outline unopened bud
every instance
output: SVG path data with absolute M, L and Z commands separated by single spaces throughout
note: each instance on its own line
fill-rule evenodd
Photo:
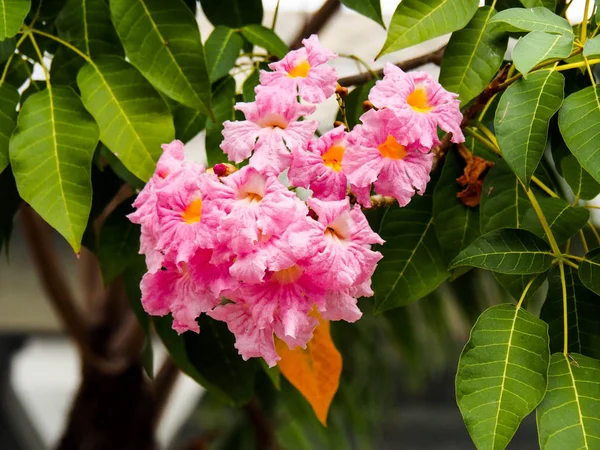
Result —
M 212 169 L 207 170 L 207 172 L 216 174 L 219 177 L 224 177 L 229 175 L 237 171 L 237 168 L 231 164 L 227 163 L 220 163 L 215 165 Z
M 366 112 L 374 108 L 374 106 L 369 100 L 365 100 L 364 102 L 363 100 L 362 107 L 363 111 Z
M 345 128 L 345 126 L 344 122 L 340 121 L 335 121 L 333 125 L 334 125 L 335 129 L 336 128 L 340 126 L 344 126 Z
M 345 99 L 349 92 L 347 88 L 342 86 L 339 83 L 338 85 L 337 83 L 335 92 L 340 98 Z

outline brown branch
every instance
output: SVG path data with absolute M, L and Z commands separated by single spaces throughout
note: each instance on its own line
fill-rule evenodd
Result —
M 181 372 L 175 364 L 171 356 L 167 355 L 164 361 L 155 377 L 152 387 L 153 387 L 155 403 L 155 419 L 157 424 L 159 423 L 167 402 L 173 390 L 176 381 Z
M 302 46 L 302 40 L 309 37 L 313 34 L 318 33 L 334 15 L 339 9 L 341 5 L 339 0 L 326 0 L 322 7 L 309 19 L 290 45 L 290 49 L 294 50 Z
M 53 233 L 49 225 L 28 205 L 23 205 L 20 217 L 26 239 L 35 265 L 48 298 L 57 313 L 66 332 L 74 340 L 84 359 L 90 355 L 86 323 L 77 305 L 76 301 L 64 276 L 65 271 L 57 257 L 56 250 L 52 243 Z
M 395 65 L 405 71 L 409 71 L 430 63 L 440 65 L 443 54 L 446 46 L 444 46 L 435 51 L 412 59 L 397 63 Z M 342 86 L 350 86 L 363 84 L 373 79 L 373 72 L 366 72 L 359 74 L 338 79 L 338 83 Z M 374 72 L 380 78 L 383 74 L 383 69 Z

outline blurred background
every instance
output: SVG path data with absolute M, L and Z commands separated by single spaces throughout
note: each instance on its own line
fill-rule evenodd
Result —
M 371 315 L 368 299 L 360 302 L 365 317 L 355 324 L 333 323 L 332 336 L 344 359 L 343 381 L 330 410 L 328 429 L 321 427 L 307 404 L 295 390 L 283 380 L 280 392 L 275 393 L 272 383 L 263 380 L 261 399 L 282 398 L 268 407 L 274 422 L 265 424 L 251 405 L 243 409 L 235 409 L 208 395 L 195 382 L 183 375 L 178 376 L 158 428 L 159 446 L 166 449 L 254 449 L 256 440 L 254 435 L 267 427 L 284 449 L 361 449 L 454 450 L 474 448 L 467 433 L 454 400 L 454 375 L 459 353 L 478 314 L 490 305 L 512 299 L 488 274 L 472 271 L 415 304 L 376 316 Z M 39 281 L 17 215 L 15 228 L 7 257 L 0 257 L 0 450 L 39 450 L 55 447 L 62 433 L 82 375 L 77 352 L 63 332 Z M 386 56 L 374 63 L 374 58 L 385 39 L 386 31 L 375 23 L 341 6 L 319 33 L 320 41 L 341 56 L 333 62 L 341 77 L 365 72 L 357 58 L 378 69 L 386 61 L 400 62 L 433 51 L 445 45 L 447 36 Z M 276 32 L 289 43 L 323 4 L 323 0 L 281 0 Z M 54 239 L 61 264 L 74 292 L 82 292 L 83 266 L 62 238 L 56 235 Z M 529 449 L 538 447 L 534 417 L 528 416 L 509 449 Z M 330 99 L 315 114 L 323 129 L 329 128 L 335 119 L 337 108 L 336 99 Z M 186 150 L 193 159 L 203 159 L 203 133 L 189 142 Z M 582 19 L 584 0 L 574 0 L 569 10 L 569 18 L 574 24 Z M 399 1 L 382 0 L 384 23 L 388 22 Z M 271 24 L 277 0 L 264 0 L 265 24 Z M 209 35 L 212 27 L 198 8 L 198 18 L 203 39 Z M 529 304 L 534 310 L 544 297 L 546 286 L 542 286 Z M 157 340 L 154 345 L 156 362 L 166 353 Z M 437 77 L 440 69 L 432 63 L 421 68 Z

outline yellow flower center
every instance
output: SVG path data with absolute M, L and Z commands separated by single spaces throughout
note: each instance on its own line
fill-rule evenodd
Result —
M 290 284 L 295 282 L 299 279 L 303 272 L 303 268 L 296 265 L 289 268 L 272 273 L 272 279 L 273 279 L 281 284 Z
M 411 107 L 414 111 L 422 113 L 430 112 L 429 111 L 434 108 L 429 104 L 427 94 L 424 88 L 419 87 L 409 94 L 407 98 L 407 102 Z
M 191 224 L 199 222 L 201 220 L 202 212 L 202 200 L 199 198 L 192 201 L 184 210 L 181 215 L 182 218 L 186 223 Z
M 257 121 L 256 123 L 260 126 L 264 128 L 270 127 L 272 128 L 276 127 L 281 129 L 285 129 L 288 125 L 288 121 L 281 114 L 277 114 L 269 113 Z
M 392 136 L 388 134 L 386 141 L 378 146 L 379 151 L 381 155 L 387 158 L 398 160 L 403 159 L 407 153 L 405 147 L 397 142 L 397 140 Z
M 323 163 L 335 171 L 340 172 L 342 168 L 342 159 L 344 154 L 345 148 L 341 145 L 334 145 L 327 150 L 322 156 Z
M 249 201 L 251 203 L 255 203 L 253 202 L 259 203 L 262 199 L 263 197 L 260 195 L 256 193 L 250 192 L 249 191 L 246 195 L 245 199 Z
M 304 60 L 298 64 L 294 67 L 288 72 L 288 76 L 292 78 L 299 77 L 306 78 L 311 68 L 310 63 L 309 65 L 308 61 Z

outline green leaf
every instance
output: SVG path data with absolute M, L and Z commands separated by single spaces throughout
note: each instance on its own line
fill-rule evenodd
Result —
M 444 253 L 445 259 L 448 262 L 480 235 L 479 214 L 479 207 L 472 208 L 465 205 L 457 198 L 457 193 L 463 189 L 455 180 L 463 174 L 465 164 L 457 151 L 450 151 L 446 156 L 440 179 L 435 188 L 433 200 L 433 215 L 434 223 L 439 224 L 435 229 L 439 243 Z
M 382 17 L 381 7 L 380 0 L 341 0 L 341 3 L 347 7 L 359 13 L 360 14 L 373 20 L 385 28 Z
M 524 301 L 526 301 L 533 296 L 542 285 L 547 277 L 547 273 L 528 275 L 514 275 L 498 273 L 493 272 L 495 280 L 518 302 L 529 282 L 534 279 L 525 296 Z
M 353 89 L 345 99 L 346 116 L 348 124 L 351 129 L 356 125 L 360 123 L 360 118 L 364 113 L 363 106 L 363 102 L 367 100 L 369 92 L 376 82 L 377 81 L 373 79 L 357 86 Z M 338 110 L 337 120 L 342 121 L 343 117 Z
M 206 120 L 206 133 L 205 144 L 208 166 L 210 167 L 218 163 L 227 162 L 227 157 L 219 147 L 223 139 L 222 133 L 223 127 L 223 122 L 227 120 L 235 120 L 235 113 L 234 109 L 235 101 L 235 81 L 231 76 L 216 84 L 213 92 L 214 110 L 217 122 L 213 122 L 209 119 Z
M 78 92 L 77 81 L 77 75 L 80 69 L 85 64 L 85 60 L 71 50 L 66 47 L 62 47 L 53 55 L 50 70 L 50 79 L 53 85 L 69 86 Z
M 590 449 L 597 448 L 600 438 L 600 361 L 575 353 L 568 356 L 561 353 L 556 353 L 552 355 L 548 373 L 548 385 L 546 395 L 536 411 L 540 447 L 545 450 Z
M 205 127 L 207 119 L 200 111 L 191 109 L 184 106 L 180 106 L 175 109 L 173 117 L 175 128 L 175 137 L 185 143 L 189 141 L 201 132 Z
M 244 43 L 243 38 L 233 29 L 223 26 L 217 26 L 213 31 L 206 42 L 205 46 L 207 58 L 207 66 L 211 82 L 214 82 L 220 78 L 228 74 L 230 70 L 234 65 L 239 55 Z
M 112 21 L 123 44 L 128 58 L 154 86 L 171 98 L 189 107 L 200 110 L 211 116 L 211 101 L 210 82 L 197 21 L 187 6 L 180 0 L 166 2 L 162 0 L 111 0 L 110 4 Z
M 244 81 L 242 88 L 242 93 L 244 102 L 253 102 L 256 96 L 255 89 L 259 83 L 260 73 L 258 70 L 254 70 Z
M 16 38 L 10 38 L 0 42 L 0 62 L 4 62 L 15 52 L 16 46 Z
M 515 46 L 512 54 L 514 63 L 517 70 L 522 73 L 526 80 L 529 72 L 537 65 L 548 60 L 556 58 L 561 59 L 567 58 L 571 53 L 574 39 L 574 35 L 560 35 L 537 31 L 533 31 L 519 40 Z
M 98 257 L 105 286 L 109 284 L 126 271 L 130 266 L 136 262 L 140 245 L 140 229 L 139 225 L 131 223 L 126 215 L 135 211 L 131 205 L 133 199 L 129 199 L 124 201 L 108 216 L 101 229 L 99 239 Z
M 510 32 L 521 31 L 525 31 L 529 32 L 536 31 L 568 35 L 573 35 L 571 26 L 567 20 L 555 14 L 547 8 L 541 7 L 527 9 L 525 8 L 513 8 L 502 11 L 492 18 L 490 23 L 499 28 Z
M 525 214 L 531 208 L 531 204 L 528 199 L 526 194 L 518 180 L 504 160 L 498 160 L 485 177 L 481 195 L 480 214 L 481 232 L 487 232 L 502 228 L 520 228 Z
M 471 335 L 460 357 L 456 379 L 457 402 L 470 435 L 479 450 L 504 450 L 517 430 L 522 420 L 540 403 L 546 390 L 547 374 L 549 357 L 547 325 L 523 309 L 517 309 L 514 305 L 502 304 L 490 308 L 481 315 L 471 331 Z
M 496 73 L 503 61 L 508 41 L 507 33 L 490 30 L 487 26 L 490 18 L 497 14 L 495 10 L 489 7 L 483 7 L 478 9 L 472 19 L 464 28 L 453 33 L 443 56 L 440 74 L 440 83 L 448 90 L 459 94 L 459 98 L 464 105 L 481 93 Z
M 101 57 L 85 65 L 79 72 L 77 79 L 84 105 L 96 120 L 100 128 L 100 137 L 103 143 L 116 155 L 126 168 L 143 181 L 147 181 L 155 170 L 155 162 L 161 154 L 161 145 L 174 139 L 174 128 L 172 118 L 168 108 L 158 93 L 136 69 L 120 58 L 114 57 Z
M 68 0 L 56 21 L 56 25 L 59 36 L 68 41 L 89 56 L 112 55 L 123 56 L 123 49 L 110 18 L 110 11 L 107 3 L 103 0 Z
M 600 297 L 589 290 L 582 284 L 576 271 L 572 267 L 564 265 L 565 277 L 568 332 L 568 351 L 580 353 L 595 358 L 600 358 Z M 564 348 L 564 303 L 561 276 L 559 266 L 550 271 L 548 294 L 539 317 L 549 325 L 550 342 L 550 352 L 562 352 Z
M 70 88 L 57 86 L 32 95 L 25 102 L 18 117 L 17 126 L 10 140 L 10 159 L 19 192 L 22 198 L 32 206 L 44 220 L 64 236 L 76 253 L 79 253 L 83 234 L 86 227 L 92 200 L 91 171 L 91 163 L 98 140 L 98 127 L 91 116 L 84 108 L 78 96 Z
M 212 384 L 217 386 L 238 404 L 247 403 L 251 398 L 254 391 L 254 384 L 256 373 L 260 368 L 256 358 L 245 362 L 234 347 L 235 340 L 234 336 L 228 329 L 224 322 L 214 320 L 203 314 L 197 320 L 200 326 L 201 332 L 197 334 L 189 332 L 183 334 L 188 356 L 191 362 L 203 376 Z
M 8 38 L 15 36 L 20 29 L 24 22 L 25 18 L 30 10 L 31 2 L 30 0 L 0 0 L 0 42 Z
M 600 56 L 600 36 L 595 36 L 594 38 L 586 40 L 583 51 L 583 56 L 587 58 L 595 57 Z
M 373 277 L 373 288 L 375 292 L 375 311 L 381 312 L 411 303 L 430 293 L 449 277 L 435 233 L 434 220 L 432 216 L 433 198 L 433 184 L 429 185 L 426 193 L 421 197 L 416 195 L 406 207 L 400 208 L 396 205 L 389 207 L 385 212 L 378 231 L 379 235 L 387 242 L 379 249 L 384 257 L 379 263 Z
M 428 40 L 463 28 L 471 19 L 476 12 L 480 2 L 476 0 L 403 0 L 396 9 L 391 20 L 386 40 L 376 59 L 385 54 L 412 46 Z
M 600 182 L 600 160 L 597 156 L 600 149 L 597 144 L 597 138 L 600 133 L 600 85 L 587 87 L 568 96 L 559 112 L 559 127 L 566 144 L 582 166 L 596 181 Z
M 557 0 L 520 0 L 521 4 L 525 7 L 527 8 L 542 7 L 548 8 L 549 10 L 553 11 L 557 8 L 556 7 Z
M 283 42 L 275 32 L 261 25 L 252 24 L 243 27 L 241 30 L 242 35 L 250 42 L 255 45 L 265 49 L 270 53 L 281 59 L 288 53 L 289 49 L 287 45 Z
M 600 296 L 600 246 L 588 252 L 585 256 L 583 261 L 579 265 L 579 275 L 580 279 L 585 286 Z
M 16 125 L 17 113 L 17 107 L 20 97 L 19 93 L 16 88 L 8 84 L 2 84 L 0 87 L 0 174 L 4 171 L 9 164 L 9 141 L 12 133 Z
M 565 201 L 559 198 L 541 198 L 537 201 L 556 240 L 559 245 L 565 242 L 574 235 L 588 222 L 590 214 L 588 210 L 582 207 L 573 207 Z M 548 240 L 539 218 L 534 210 L 530 209 L 526 214 L 524 218 L 522 228 L 530 231 L 546 240 Z
M 574 155 L 569 154 L 560 161 L 560 165 L 562 170 L 562 174 L 565 180 L 569 185 L 576 200 L 582 199 L 587 200 L 591 200 L 600 194 L 600 184 L 587 172 L 581 166 Z
M 208 20 L 215 26 L 224 25 L 233 28 L 239 28 L 248 24 L 261 24 L 263 17 L 263 11 L 262 0 L 200 0 L 203 11 Z
M 561 73 L 550 71 L 541 71 L 530 75 L 527 80 L 519 80 L 510 86 L 501 97 L 496 113 L 494 123 L 497 139 L 504 158 L 510 167 L 523 183 L 527 186 L 545 151 L 548 133 L 549 121 L 560 107 L 563 101 L 564 89 L 564 78 Z
M 548 244 L 527 230 L 511 229 L 500 229 L 488 233 L 478 238 L 452 261 L 450 268 L 462 266 L 472 266 L 507 274 L 531 274 L 544 272 L 550 268 L 554 257 Z

